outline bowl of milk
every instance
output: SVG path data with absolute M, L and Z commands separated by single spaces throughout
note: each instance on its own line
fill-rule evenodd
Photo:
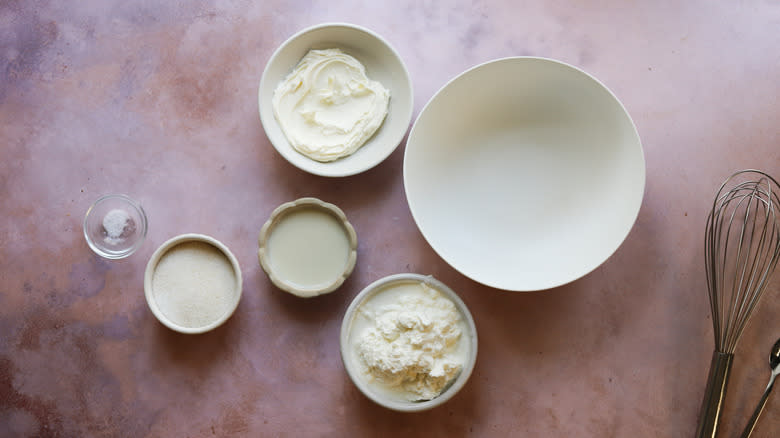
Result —
M 343 211 L 335 205 L 310 196 L 282 204 L 274 210 L 261 229 L 258 239 L 258 261 L 274 285 L 284 291 L 303 298 L 309 298 L 332 292 L 339 288 L 352 272 L 356 264 L 357 254 L 357 234 Z

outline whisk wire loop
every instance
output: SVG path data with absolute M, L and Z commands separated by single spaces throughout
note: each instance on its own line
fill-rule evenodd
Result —
M 780 258 L 780 225 L 778 216 L 780 184 L 767 173 L 756 170 L 743 170 L 732 175 L 722 184 L 713 201 L 712 209 L 708 215 L 705 230 L 705 265 L 715 344 L 707 385 L 704 396 L 696 436 L 712 438 L 716 435 L 718 422 L 727 387 L 728 379 L 735 349 L 750 317 L 761 297 Z
M 777 209 L 780 204 L 778 197 L 778 184 L 772 177 L 760 171 L 749 170 L 735 173 L 723 183 L 713 204 L 713 208 L 708 217 L 705 233 L 705 250 L 707 279 L 713 322 L 716 350 L 732 354 L 751 313 L 761 296 L 780 255 L 780 242 Z M 726 190 L 728 183 L 743 174 L 759 174 L 759 179 L 741 182 Z

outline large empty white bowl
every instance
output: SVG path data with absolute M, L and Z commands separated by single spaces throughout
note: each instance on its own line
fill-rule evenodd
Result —
M 404 184 L 410 210 L 423 236 L 443 259 L 467 277 L 491 287 L 515 291 L 533 291 L 557 287 L 584 276 L 609 258 L 625 239 L 638 215 L 644 192 L 645 164 L 640 140 L 632 120 L 618 99 L 598 80 L 573 66 L 546 58 L 516 57 L 491 61 L 468 70 L 447 83 L 422 110 L 410 133 L 404 157 Z
M 376 33 L 357 25 L 342 23 L 325 23 L 304 29 L 289 38 L 273 53 L 264 70 L 259 87 L 259 111 L 262 124 L 267 136 L 274 147 L 285 159 L 295 166 L 310 173 L 322 176 L 337 177 L 353 175 L 367 170 L 379 164 L 395 150 L 408 130 L 412 118 L 413 104 L 413 89 L 409 74 L 402 60 L 390 43 Z M 373 136 L 352 155 L 330 162 L 318 162 L 299 153 L 291 146 L 274 115 L 272 101 L 274 91 L 278 84 L 285 79 L 303 57 L 312 49 L 326 49 L 337 48 L 354 57 L 366 67 L 366 73 L 369 79 L 379 81 L 390 93 L 388 112 L 382 124 Z

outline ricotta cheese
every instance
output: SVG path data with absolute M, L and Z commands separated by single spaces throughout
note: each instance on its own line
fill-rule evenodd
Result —
M 467 345 L 463 339 L 464 324 L 460 314 L 454 303 L 437 290 L 423 283 L 407 283 L 379 293 L 382 297 L 375 297 L 362 305 L 359 311 L 368 323 L 356 337 L 354 346 L 356 354 L 368 382 L 404 401 L 419 401 L 434 399 L 458 376 L 466 360 Z

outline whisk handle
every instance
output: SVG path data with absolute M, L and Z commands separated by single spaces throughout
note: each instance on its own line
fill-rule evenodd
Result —
M 696 435 L 697 438 L 714 438 L 716 433 L 721 411 L 725 397 L 728 380 L 733 360 L 733 354 L 720 352 L 716 350 L 713 353 L 707 384 L 701 408 Z

